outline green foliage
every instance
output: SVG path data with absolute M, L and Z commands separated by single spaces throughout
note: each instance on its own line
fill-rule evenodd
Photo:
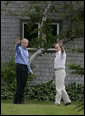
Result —
M 42 30 L 45 35 L 45 37 L 43 41 L 42 39 L 43 43 L 43 46 L 45 49 L 50 48 L 52 48 L 54 43 L 57 41 L 57 34 L 55 35 L 53 35 L 53 29 L 51 23 L 52 23 L 50 19 L 47 19 L 46 22 L 45 22 L 43 27 Z
M 43 101 L 53 101 L 55 100 L 56 90 L 54 83 L 53 85 L 53 80 L 50 81 L 46 83 L 43 83 L 39 85 L 33 86 L 26 85 L 25 91 L 24 94 L 25 99 L 28 100 Z M 83 85 L 74 83 L 71 84 L 66 86 L 66 89 L 72 101 L 82 101 L 84 90 L 84 89 Z M 10 84 L 5 83 L 7 82 L 2 82 L 1 87 L 1 98 L 4 99 L 11 99 L 11 98 L 13 99 L 16 87 L 14 86 L 16 85 Z
M 4 81 L 2 81 L 1 84 L 1 98 L 5 100 L 10 99 L 12 99 L 15 92 L 15 86 L 16 88 L 15 84 L 11 84 L 10 82 L 10 84 Z
M 20 11 L 19 15 L 24 16 L 29 16 L 30 19 L 28 21 L 28 29 L 27 29 L 30 34 L 32 35 L 35 31 L 37 32 L 39 30 L 40 32 L 40 37 L 38 38 L 33 39 L 30 46 L 35 47 L 42 47 L 47 48 L 45 49 L 52 47 L 53 47 L 53 45 L 56 41 L 57 37 L 59 39 L 64 39 L 62 40 L 66 41 L 76 38 L 85 36 L 84 35 L 84 2 L 82 1 L 68 1 L 70 2 L 65 1 L 60 4 L 56 6 L 55 2 L 54 0 L 51 4 L 51 6 L 49 10 L 50 13 L 56 13 L 56 15 L 58 14 L 61 16 L 58 18 L 63 19 L 62 24 L 63 22 L 63 21 L 68 22 L 68 26 L 67 28 L 63 30 L 61 28 L 59 35 L 53 36 L 52 37 L 51 31 L 52 31 L 50 26 L 48 26 L 52 23 L 50 21 L 48 24 L 48 21 L 44 22 L 44 24 L 42 28 L 41 29 L 35 30 L 31 30 L 33 29 L 33 25 L 36 23 L 41 23 L 43 15 L 44 12 L 47 6 L 48 2 L 44 1 L 46 2 L 40 1 L 32 1 L 27 3 L 30 4 L 29 7 L 27 5 L 23 10 L 22 12 L 22 7 L 23 9 L 24 5 L 20 6 L 21 10 L 21 13 Z M 45 37 L 43 41 L 42 39 L 42 33 L 44 32 L 46 36 L 46 39 Z M 17 12 L 9 11 L 9 13 L 11 12 L 11 15 L 14 15 L 15 12 L 15 16 Z M 11 3 L 7 2 L 6 2 L 7 5 Z M 60 10 L 58 9 L 62 9 L 62 13 Z M 46 19 L 49 20 L 49 18 Z M 42 45 L 43 42 L 43 46 Z
M 79 65 L 72 63 L 70 64 L 68 64 L 69 69 L 73 70 L 72 71 L 71 73 L 73 74 L 84 75 L 84 68 Z
M 70 37 L 71 38 L 75 38 L 76 36 L 76 38 L 80 37 L 84 35 L 84 25 L 83 27 L 84 21 L 84 17 L 82 13 L 84 13 L 84 11 L 83 7 L 84 9 L 83 2 L 79 1 L 81 2 L 78 2 L 74 1 L 76 2 L 72 1 L 74 2 L 70 1 L 69 2 L 65 2 L 63 5 L 65 13 L 64 12 L 64 16 L 61 16 L 67 21 L 69 21 L 69 26 L 67 30 L 65 31 L 67 31 L 66 34 L 67 35 L 68 33 L 68 39 Z M 76 4 L 76 8 L 75 6 Z
M 37 86 L 33 87 L 29 87 L 29 86 L 26 87 L 25 96 L 26 99 L 28 100 L 32 99 L 30 100 L 46 101 L 54 101 L 55 99 L 56 91 L 55 86 L 56 85 L 52 84 L 52 80 L 47 83 L 41 84 Z M 71 83 L 71 84 L 66 86 L 66 89 L 72 101 L 81 101 L 82 99 L 83 94 L 84 90 L 83 86 L 81 84 Z
M 16 84 L 16 65 L 14 59 L 12 59 L 7 62 L 2 64 L 1 72 L 1 76 L 2 80 L 3 80 L 8 83 L 15 84 Z M 37 77 L 34 75 L 30 75 L 28 72 L 28 81 L 31 81 L 35 78 Z M 33 64 L 31 66 L 33 69 Z
M 76 64 L 69 64 L 68 66 L 69 66 L 69 69 L 71 69 L 73 71 L 71 72 L 72 74 L 84 75 L 84 68 L 79 65 L 76 65 Z M 78 105 L 78 107 L 77 107 L 79 111 L 84 109 L 84 94 L 82 94 L 82 96 L 80 94 L 78 96 L 81 96 L 82 99 L 81 99 L 81 103 Z M 78 99 L 78 98 L 75 98 L 77 92 L 78 93 L 79 90 L 81 92 L 84 93 L 84 88 L 79 87 L 80 85 L 79 84 L 77 89 L 75 89 L 75 91 L 72 92 L 74 93 L 73 99 Z M 74 85 L 73 86 L 74 86 Z M 81 89 L 80 88 L 81 88 Z M 76 90 L 77 90 L 77 91 Z M 70 93 L 69 93 L 70 94 Z
M 15 69 L 16 65 L 13 58 L 12 60 L 11 58 L 11 60 L 3 64 L 2 63 L 1 74 L 1 78 L 8 83 L 15 83 Z
M 74 83 L 69 84 L 71 85 L 66 86 L 66 89 L 69 95 L 71 100 L 76 101 L 82 101 L 82 99 L 84 95 L 84 88 L 82 84 L 78 84 L 74 82 Z
M 60 39 L 64 39 L 62 40 L 67 41 L 75 38 L 82 37 L 84 34 L 84 28 L 83 23 L 84 25 L 83 14 L 81 13 L 85 12 L 83 10 L 83 2 L 74 2 L 68 1 L 70 2 L 65 2 L 62 4 L 58 6 L 58 8 L 55 7 L 55 4 L 52 3 L 52 7 L 50 9 L 50 13 L 53 12 L 58 14 L 59 12 L 59 8 L 63 7 L 62 8 L 64 12 L 62 13 L 61 14 L 62 19 L 67 20 L 65 21 L 69 22 L 69 24 L 68 28 L 63 31 L 60 30 L 60 31 L 59 35 L 54 36 L 53 37 L 51 33 L 52 31 L 51 26 L 50 28 L 51 20 L 50 22 L 48 18 L 46 22 L 45 21 L 42 29 L 42 32 L 44 32 L 46 36 L 46 39 L 45 37 L 43 41 L 42 38 L 39 40 L 43 42 L 43 47 L 45 48 L 49 48 L 54 46 L 52 45 L 56 42 L 57 38 Z M 77 4 L 77 7 L 75 7 L 75 4 Z M 82 7 L 82 12 L 81 10 Z M 83 15 L 80 15 L 81 14 Z
M 72 48 L 68 51 L 73 53 L 74 52 L 80 53 L 84 53 L 84 48 L 80 48 L 74 49 L 76 48 Z
M 30 88 L 27 84 L 25 91 L 25 99 L 29 100 L 33 100 L 44 101 L 54 101 L 55 91 L 55 87 L 52 83 L 52 80 L 47 83 L 43 83 L 39 85 L 35 86 L 31 86 Z
M 10 1 L 6 1 L 5 4 L 7 8 L 8 4 L 10 4 Z

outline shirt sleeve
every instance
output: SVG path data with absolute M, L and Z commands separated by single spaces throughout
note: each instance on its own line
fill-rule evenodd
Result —
M 65 46 L 62 46 L 63 52 L 64 50 L 62 57 L 63 58 L 67 57 L 66 56 L 66 53 L 64 47 Z
M 62 58 L 65 58 L 66 57 L 66 53 L 65 50 L 62 56 Z
M 32 70 L 29 64 L 28 65 L 28 71 L 31 72 L 32 72 Z
M 30 72 L 32 72 L 32 70 L 30 66 L 29 59 L 28 57 L 28 61 L 26 57 L 24 57 L 23 53 L 22 56 L 26 65 L 27 65 L 29 73 Z
M 19 45 L 20 44 L 15 44 L 15 49 L 18 54 L 20 52 Z
M 65 53 L 65 51 L 64 46 L 62 46 L 62 47 Z

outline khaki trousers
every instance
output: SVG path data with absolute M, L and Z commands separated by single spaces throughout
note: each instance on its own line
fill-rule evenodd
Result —
M 65 83 L 64 83 L 66 75 L 65 69 L 57 69 L 59 70 L 55 70 L 55 81 L 56 87 L 56 91 L 55 104 L 58 104 L 56 103 L 60 104 L 61 100 L 62 99 L 63 99 L 65 104 L 69 102 L 71 102 L 71 101 L 66 91 L 65 87 Z

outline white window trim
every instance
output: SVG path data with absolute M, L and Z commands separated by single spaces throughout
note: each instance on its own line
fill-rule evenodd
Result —
M 57 32 L 55 33 L 59 34 L 59 23 L 50 23 L 57 26 L 57 31 L 56 29 Z
M 22 25 L 22 38 L 24 38 L 24 24 L 28 24 L 25 22 L 23 22 Z M 38 28 L 40 28 L 40 23 L 35 23 L 38 24 Z M 38 31 L 38 38 L 40 35 L 40 31 Z
M 59 32 L 59 25 L 60 27 L 59 23 L 51 23 L 52 25 L 56 25 L 57 26 L 57 30 L 56 31 L 58 32 L 56 32 L 58 36 Z M 24 38 L 24 24 L 28 24 L 25 22 L 23 22 L 22 25 L 22 38 Z M 28 50 L 33 50 L 37 48 L 35 48 L 28 48 Z M 38 38 L 40 35 L 40 31 L 38 29 Z M 38 28 L 40 28 L 40 23 L 35 23 L 38 24 Z M 50 49 L 51 49 L 51 48 L 50 47 Z

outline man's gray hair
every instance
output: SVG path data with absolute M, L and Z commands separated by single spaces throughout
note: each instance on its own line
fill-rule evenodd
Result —
M 27 41 L 29 44 L 29 40 L 25 38 L 23 38 L 22 41 Z

